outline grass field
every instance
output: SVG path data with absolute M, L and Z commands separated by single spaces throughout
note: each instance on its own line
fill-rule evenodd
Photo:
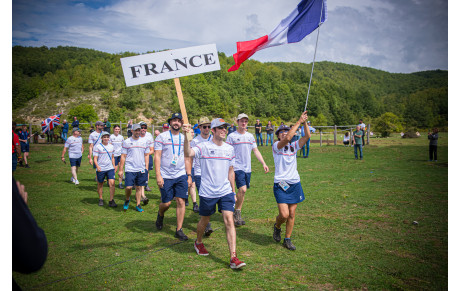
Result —
M 84 155 L 84 163 L 79 174 L 80 185 L 70 184 L 70 167 L 59 161 L 62 145 L 31 145 L 31 169 L 20 168 L 14 173 L 15 178 L 25 185 L 29 196 L 29 206 L 34 216 L 47 235 L 49 249 L 47 261 L 39 272 L 28 275 L 13 273 L 13 277 L 23 289 L 62 290 L 88 289 L 125 290 L 196 289 L 204 290 L 273 289 L 363 289 L 446 290 L 448 285 L 448 133 L 440 133 L 437 163 L 428 162 L 428 142 L 425 132 L 420 139 L 403 139 L 396 137 L 385 139 L 371 139 L 371 145 L 364 147 L 364 161 L 354 160 L 353 147 L 312 144 L 309 159 L 298 159 L 298 168 L 306 198 L 298 207 L 292 239 L 297 251 L 288 251 L 272 239 L 272 228 L 278 210 L 272 193 L 274 166 L 270 147 L 259 147 L 271 172 L 265 175 L 260 164 L 253 155 L 251 188 L 247 192 L 242 212 L 247 224 L 237 229 L 237 256 L 248 265 L 242 270 L 234 271 L 228 267 L 229 257 L 222 217 L 216 213 L 211 219 L 215 232 L 203 241 L 211 255 L 204 257 L 198 256 L 193 247 L 198 216 L 188 206 L 184 223 L 184 231 L 191 239 L 183 243 L 174 238 L 175 224 L 175 205 L 166 213 L 164 230 L 157 231 L 154 224 L 160 195 L 153 178 L 149 184 L 155 191 L 146 193 L 151 202 L 144 207 L 145 213 L 137 213 L 131 204 L 129 211 L 123 212 L 121 207 L 124 197 L 124 190 L 116 189 L 115 200 L 119 205 L 117 209 L 108 208 L 108 188 L 104 188 L 105 207 L 99 207 L 93 170 Z

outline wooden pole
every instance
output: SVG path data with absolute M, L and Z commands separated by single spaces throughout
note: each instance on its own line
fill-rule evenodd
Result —
M 179 78 L 174 78 L 174 81 L 178 98 L 179 103 L 182 116 L 184 123 L 185 124 L 189 124 L 189 120 L 188 119 L 185 105 L 181 88 L 181 86 Z M 188 140 L 191 141 L 193 138 L 191 133 L 189 132 L 187 135 Z

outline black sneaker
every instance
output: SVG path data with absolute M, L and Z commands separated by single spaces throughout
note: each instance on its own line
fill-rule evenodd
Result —
M 149 203 L 149 199 L 146 197 L 143 199 L 140 200 L 142 201 L 144 206 L 148 204 Z
M 109 201 L 109 205 L 108 203 L 109 207 L 115 207 L 113 208 L 117 207 L 117 204 L 113 201 L 115 200 L 113 200 Z
M 25 168 L 30 168 L 29 164 L 27 164 L 26 163 Z
M 123 185 L 121 184 L 123 183 L 119 183 L 118 188 L 120 189 L 124 189 Z
M 281 240 L 281 229 L 276 227 L 276 223 L 274 224 L 273 237 L 276 242 L 280 242 Z
M 99 206 L 103 206 L 104 205 L 103 200 L 104 199 L 99 199 L 99 203 L 98 204 Z
M 207 238 L 208 237 L 213 233 L 213 231 L 211 227 L 211 223 L 208 223 L 205 229 L 204 234 Z
M 199 205 L 198 204 L 194 204 L 193 209 L 193 210 L 195 213 L 199 213 Z
M 181 229 L 177 231 L 176 230 L 175 236 L 177 239 L 178 237 L 180 241 L 184 241 L 188 240 L 188 237 L 184 234 L 182 229 Z
M 292 243 L 290 239 L 284 239 L 283 246 L 288 249 L 291 250 L 296 250 L 296 248 Z
M 185 200 L 185 206 L 189 206 L 189 201 L 187 197 Z
M 156 224 L 156 228 L 159 230 L 162 230 L 163 226 L 163 222 L 164 216 L 160 216 L 159 212 L 158 211 L 157 218 L 157 219 L 155 223 Z

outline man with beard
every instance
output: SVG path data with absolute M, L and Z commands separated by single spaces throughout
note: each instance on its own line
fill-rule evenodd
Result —
M 94 147 L 101 143 L 102 143 L 102 137 L 101 135 L 104 127 L 104 123 L 98 120 L 95 124 L 96 130 L 90 134 L 90 135 L 88 139 L 89 147 L 89 151 L 88 158 L 90 163 L 93 167 L 95 170 L 96 168 L 95 164 L 94 166 L 93 155 L 93 151 Z M 95 179 L 97 182 L 97 177 Z
M 132 129 L 132 136 L 124 141 L 122 147 L 122 153 L 118 173 L 119 178 L 123 177 L 123 166 L 125 169 L 125 191 L 126 199 L 123 206 L 125 212 L 129 207 L 130 198 L 133 186 L 135 186 L 136 192 L 136 211 L 141 212 L 145 211 L 140 207 L 142 188 L 147 181 L 148 171 L 147 167 L 149 158 L 148 158 L 150 150 L 149 147 L 144 139 L 140 139 L 141 128 L 139 124 L 133 124 Z
M 139 123 L 141 127 L 141 130 L 140 139 L 145 139 L 148 147 L 149 147 L 150 151 L 149 156 L 149 164 L 148 168 L 149 172 L 153 170 L 153 159 L 152 155 L 154 152 L 154 141 L 153 137 L 151 133 L 147 132 L 147 124 L 143 121 Z M 144 191 L 143 191 L 141 200 L 143 201 L 144 205 L 148 204 L 149 200 L 145 195 Z M 143 190 L 147 191 L 151 191 L 151 190 L 148 185 L 149 179 L 149 174 L 148 176 L 147 183 L 144 189 Z
M 161 202 L 159 206 L 156 223 L 156 228 L 160 231 L 163 227 L 163 221 L 165 213 L 169 208 L 174 197 L 176 198 L 176 215 L 177 225 L 175 237 L 183 241 L 189 239 L 183 232 L 182 227 L 185 214 L 185 201 L 188 197 L 188 189 L 192 182 L 191 173 L 191 164 L 190 159 L 184 159 L 184 135 L 179 132 L 183 124 L 182 115 L 179 113 L 174 113 L 168 120 L 169 126 L 169 130 L 160 134 L 155 140 L 155 167 L 157 183 L 161 193 Z

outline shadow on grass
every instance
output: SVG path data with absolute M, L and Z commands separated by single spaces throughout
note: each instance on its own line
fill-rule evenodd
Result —
M 95 193 L 96 196 L 97 194 L 97 186 L 96 184 L 92 185 L 82 185 L 80 184 L 75 186 L 76 188 L 82 191 L 94 191 Z
M 252 231 L 244 226 L 237 228 L 237 240 L 239 239 L 243 239 L 258 245 L 264 246 L 272 244 L 274 242 L 271 233 L 269 235 L 256 233 Z M 271 231 L 273 228 L 272 226 Z
M 31 161 L 31 164 L 37 163 L 39 164 L 47 162 L 50 162 L 51 160 L 51 158 L 47 159 L 39 160 L 35 160 Z

